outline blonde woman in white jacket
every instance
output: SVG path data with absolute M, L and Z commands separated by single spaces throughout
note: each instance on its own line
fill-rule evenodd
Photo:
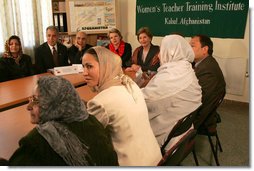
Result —
M 93 115 L 109 130 L 115 150 L 118 156 L 118 161 L 120 166 L 156 166 L 162 156 L 161 155 L 159 146 L 153 133 L 149 121 L 147 107 L 142 93 L 138 86 L 127 76 L 123 74 L 121 60 L 121 58 L 106 48 L 97 46 L 89 49 L 84 55 L 83 58 L 82 63 L 84 67 L 84 76 L 88 86 L 92 87 L 92 90 L 99 93 L 87 103 L 87 109 L 89 113 Z

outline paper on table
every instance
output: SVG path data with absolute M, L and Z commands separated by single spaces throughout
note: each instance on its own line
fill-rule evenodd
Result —
M 76 66 L 66 66 L 62 67 L 54 67 L 53 72 L 54 70 L 53 74 L 57 76 L 71 74 L 79 73 L 78 67 Z

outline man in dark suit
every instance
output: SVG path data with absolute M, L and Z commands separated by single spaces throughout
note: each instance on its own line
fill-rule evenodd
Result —
M 67 66 L 68 64 L 68 58 L 67 51 L 67 47 L 58 42 L 58 38 L 59 34 L 58 29 L 54 26 L 49 26 L 48 28 L 47 26 L 46 32 L 47 42 L 44 43 L 39 46 L 35 51 L 35 63 L 37 71 L 37 73 L 40 73 L 47 72 L 48 69 L 51 69 L 55 67 L 62 66 Z
M 71 64 L 82 64 L 82 58 L 87 49 L 88 49 L 93 46 L 91 45 L 86 43 L 87 39 L 87 34 L 83 31 L 79 31 L 78 33 L 77 31 L 75 42 L 68 50 L 68 54 L 69 60 Z
M 216 130 L 218 116 L 216 111 L 211 112 L 213 104 L 222 93 L 225 92 L 225 87 L 226 85 L 223 74 L 217 62 L 213 56 L 212 57 L 213 51 L 213 43 L 210 38 L 204 35 L 196 35 L 192 37 L 190 42 L 195 54 L 195 62 L 194 69 L 200 85 L 202 89 L 202 106 L 199 113 L 196 118 L 194 122 L 194 126 L 199 132 L 205 129 L 210 130 Z M 206 118 L 210 115 L 208 120 Z

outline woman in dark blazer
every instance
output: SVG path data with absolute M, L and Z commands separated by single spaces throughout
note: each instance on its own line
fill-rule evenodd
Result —
M 23 54 L 21 43 L 21 41 L 19 37 L 15 35 L 12 35 L 6 42 L 5 47 L 5 51 L 3 55 L 0 59 L 0 82 L 11 80 L 23 77 L 32 75 L 33 73 L 31 57 L 29 55 Z
M 110 44 L 107 46 L 105 47 L 107 48 L 111 51 L 120 56 L 122 61 L 122 67 L 124 67 L 125 68 L 130 66 L 131 64 L 132 47 L 131 46 L 129 43 L 123 41 L 122 38 L 123 38 L 120 31 L 118 29 L 114 28 L 109 31 L 108 36 L 110 40 Z
M 160 64 L 158 56 L 160 50 L 159 46 L 155 45 L 154 46 L 151 42 L 153 36 L 148 27 L 144 27 L 140 28 L 137 34 L 137 38 L 141 46 L 135 49 L 135 50 L 132 57 L 132 66 L 125 71 L 135 71 L 137 72 L 141 67 L 142 71 L 157 71 L 158 67 L 159 69 Z

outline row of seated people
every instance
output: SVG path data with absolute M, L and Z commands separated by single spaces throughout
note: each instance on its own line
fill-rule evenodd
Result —
M 81 31 L 77 32 L 76 37 L 75 43 L 68 49 L 62 44 L 58 42 L 58 32 L 57 28 L 53 26 L 49 26 L 46 30 L 47 41 L 39 46 L 35 51 L 35 68 L 33 68 L 30 56 L 23 54 L 21 42 L 19 37 L 14 35 L 9 38 L 6 42 L 5 48 L 5 52 L 2 58 L 0 58 L 0 82 L 14 79 L 22 77 L 45 72 L 49 69 L 59 66 L 67 66 L 73 64 L 82 64 L 82 57 L 86 50 L 93 46 L 86 43 L 87 36 L 86 33 Z M 140 42 L 141 46 L 137 48 L 134 52 L 132 57 L 132 48 L 130 44 L 123 41 L 122 36 L 120 31 L 114 28 L 108 32 L 108 36 L 110 40 L 110 44 L 106 47 L 120 56 L 122 60 L 122 67 L 130 71 L 136 71 L 140 68 L 144 71 L 149 71 L 147 70 L 156 71 L 159 66 L 159 60 L 158 56 L 159 50 L 159 46 L 156 46 L 151 43 L 153 35 L 148 28 L 145 27 L 140 29 L 137 35 L 138 41 Z
M 80 107 L 84 113 L 72 118 L 72 114 L 66 114 L 64 110 L 67 110 L 72 113 L 77 113 L 76 109 L 71 110 L 61 107 L 62 101 L 58 102 L 59 99 L 65 101 L 66 94 L 60 91 L 55 85 L 65 85 L 70 83 L 58 83 L 52 84 L 48 83 L 52 88 L 44 88 L 40 86 L 40 81 L 47 83 L 55 77 L 50 77 L 44 80 L 39 78 L 37 90 L 34 94 L 34 98 L 30 100 L 28 109 L 33 117 L 39 117 L 33 123 L 38 124 L 37 129 L 32 131 L 42 138 L 48 149 L 48 150 L 39 150 L 37 154 L 35 149 L 31 149 L 34 155 L 25 153 L 30 150 L 22 148 L 36 148 L 25 144 L 30 142 L 29 140 L 20 142 L 21 146 L 19 148 L 10 159 L 10 165 L 53 165 L 113 165 L 118 164 L 122 166 L 155 166 L 161 158 L 160 147 L 163 143 L 174 125 L 179 119 L 195 110 L 202 104 L 202 108 L 198 118 L 206 118 L 205 114 L 206 106 L 211 102 L 212 98 L 225 89 L 225 82 L 221 71 L 217 63 L 212 56 L 213 48 L 212 41 L 208 37 L 200 35 L 193 37 L 190 43 L 185 40 L 182 36 L 174 34 L 163 37 L 159 58 L 160 62 L 160 66 L 157 73 L 144 88 L 140 89 L 131 79 L 123 74 L 122 66 L 122 62 L 118 55 L 103 47 L 93 47 L 86 51 L 82 59 L 84 70 L 83 74 L 88 86 L 98 94 L 85 105 Z M 96 158 L 97 154 L 93 156 L 87 149 L 93 149 L 92 145 L 88 142 L 77 132 L 69 127 L 68 124 L 85 120 L 89 116 L 83 116 L 86 112 L 90 115 L 95 116 L 109 134 L 113 147 L 107 146 L 109 148 L 106 154 L 110 161 L 100 162 L 101 159 Z M 58 140 L 46 135 L 55 135 L 68 146 L 62 150 L 68 150 L 63 153 L 54 142 Z M 61 131 L 63 128 L 70 129 L 71 134 L 65 131 L 72 136 L 71 140 L 65 137 Z M 44 155 L 53 157 L 54 159 L 61 160 L 60 163 L 54 163 L 55 160 L 46 161 L 42 159 L 46 157 Z M 48 93 L 59 93 L 64 95 L 63 99 L 59 98 L 58 94 L 48 95 L 43 94 L 43 89 L 46 89 Z M 83 152 L 76 158 L 74 146 L 78 146 Z M 69 101 L 62 104 L 70 103 L 75 106 L 80 103 Z M 199 121 L 194 121 L 194 127 L 200 127 Z M 208 127 L 216 123 L 212 122 L 201 126 Z M 195 72 L 192 67 L 192 63 L 195 58 Z M 52 117 L 45 115 L 51 113 L 56 117 Z M 62 90 L 68 93 L 67 87 Z M 205 69 L 200 74 L 198 70 Z M 54 81 L 61 81 L 60 77 Z M 203 65 L 213 65 L 213 67 L 205 66 Z M 50 155 L 53 150 L 55 155 Z M 117 156 L 117 162 L 115 155 L 114 150 Z M 52 106 L 48 107 L 45 103 Z M 50 110 L 43 113 L 44 110 Z M 95 163 L 89 163 L 90 160 Z

